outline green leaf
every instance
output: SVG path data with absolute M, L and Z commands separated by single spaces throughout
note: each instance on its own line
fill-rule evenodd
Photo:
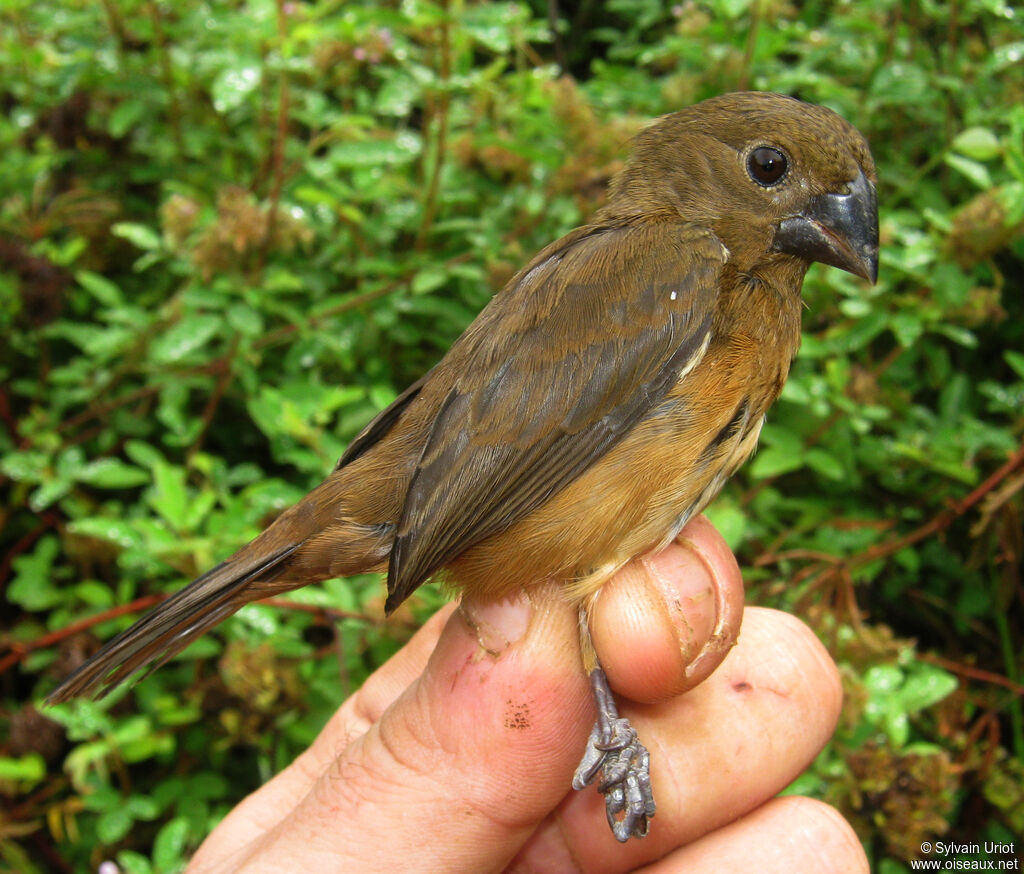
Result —
M 852 323 L 842 331 L 838 331 L 829 338 L 836 352 L 849 352 L 863 348 L 873 341 L 879 334 L 886 330 L 889 324 L 889 313 L 883 310 L 875 310 L 871 314 Z
M 163 455 L 155 448 L 151 445 L 141 440 L 128 440 L 124 447 L 125 453 L 134 461 L 143 467 L 151 469 L 158 464 L 165 460 Z
M 493 53 L 504 54 L 512 49 L 512 35 L 515 31 L 515 25 L 525 20 L 524 10 L 515 3 L 499 2 L 469 6 L 463 14 L 461 22 L 470 36 Z
M 127 240 L 140 249 L 147 251 L 153 251 L 161 248 L 161 240 L 159 234 L 151 227 L 137 223 L 121 222 L 112 226 L 111 231 L 114 235 Z
M 91 462 L 79 471 L 77 475 L 78 480 L 101 488 L 120 489 L 142 485 L 150 481 L 150 476 L 148 472 L 115 458 L 100 458 Z
M 914 671 L 907 679 L 899 693 L 899 697 L 903 707 L 907 713 L 914 713 L 930 706 L 942 700 L 955 691 L 959 683 L 955 676 L 934 666 L 918 662 Z
M 428 266 L 416 274 L 411 283 L 411 289 L 414 294 L 424 294 L 432 291 L 444 285 L 448 278 L 447 272 L 443 266 Z
M 116 325 L 104 326 L 81 324 L 60 321 L 52 324 L 46 329 L 49 336 L 62 337 L 79 346 L 84 352 L 101 360 L 113 355 L 134 337 L 134 332 L 126 327 Z
M 886 712 L 883 727 L 891 742 L 897 748 L 902 748 L 910 738 L 910 725 L 907 713 L 900 707 L 893 705 Z
M 104 540 L 126 549 L 140 546 L 142 542 L 141 538 L 131 523 L 127 521 L 100 516 L 75 519 L 67 524 L 69 532 L 79 535 Z
M 91 609 L 98 610 L 107 609 L 113 605 L 113 590 L 107 585 L 93 580 L 86 580 L 76 584 L 73 588 L 73 594 Z
M 748 512 L 721 497 L 706 509 L 705 514 L 709 519 L 732 550 L 738 549 L 742 543 L 748 526 Z
M 161 364 L 167 364 L 182 360 L 203 346 L 221 330 L 223 323 L 220 316 L 209 314 L 196 314 L 184 318 L 155 340 L 150 347 L 150 354 L 154 362 Z
M 83 270 L 75 273 L 76 281 L 84 288 L 99 302 L 110 307 L 118 306 L 123 304 L 123 297 L 117 285 L 104 276 Z
M 198 530 L 201 523 L 211 510 L 216 502 L 217 498 L 216 494 L 210 489 L 204 489 L 191 496 L 187 505 L 188 511 L 185 518 L 183 526 L 185 530 Z
M 261 77 L 259 67 L 252 65 L 246 65 L 225 70 L 218 75 L 212 84 L 211 91 L 214 107 L 218 113 L 225 113 L 237 108 L 254 92 L 259 85 Z
M 1007 228 L 1012 228 L 1024 221 L 1024 154 L 1020 159 L 1021 166 L 1019 173 L 1014 171 L 1020 181 L 1010 182 L 1000 187 L 997 191 L 997 195 L 1007 213 L 1004 224 Z
M 976 186 L 982 189 L 990 189 L 993 185 L 992 178 L 987 168 L 982 164 L 976 161 L 957 154 L 949 153 L 945 157 L 946 164 L 961 173 Z
M 147 111 L 147 104 L 144 100 L 128 99 L 120 102 L 111 113 L 108 120 L 108 130 L 113 137 L 121 138 L 145 116 Z
M 900 345 L 906 348 L 912 346 L 921 336 L 924 332 L 925 325 L 918 314 L 910 312 L 893 314 L 889 326 Z
M 65 727 L 69 740 L 76 742 L 92 739 L 99 735 L 105 735 L 112 731 L 113 722 L 107 711 L 119 694 L 115 692 L 101 703 L 95 701 L 79 699 L 69 704 L 59 705 L 48 711 L 51 717 Z
M 766 479 L 796 470 L 804 465 L 804 459 L 801 453 L 782 447 L 768 447 L 758 451 L 750 465 L 751 474 L 757 479 Z
M 125 762 L 130 763 L 141 762 L 171 754 L 175 748 L 175 742 L 173 737 L 165 733 L 150 733 L 136 739 L 119 745 L 118 752 Z
M 16 781 L 28 783 L 30 788 L 44 778 L 47 772 L 46 763 L 42 756 L 38 753 L 30 753 L 16 758 L 6 757 L 0 757 L 0 781 Z
M 393 140 L 378 140 L 359 142 L 340 143 L 331 149 L 329 159 L 334 166 L 340 169 L 363 167 L 378 167 L 392 165 L 396 166 L 409 163 L 419 155 L 422 145 L 420 138 L 411 132 L 397 137 Z
M 398 117 L 404 117 L 408 115 L 415 101 L 422 96 L 422 85 L 412 77 L 399 70 L 390 74 L 382 87 L 376 94 L 376 110 L 382 114 Z
M 759 0 L 715 0 L 713 5 L 718 12 L 730 20 L 734 20 L 746 13 L 752 2 L 759 2 Z
M 6 454 L 0 460 L 0 471 L 14 480 L 37 483 L 42 481 L 46 476 L 49 465 L 49 458 L 44 453 L 36 451 L 14 451 Z
M 941 324 L 936 326 L 935 330 L 959 345 L 968 348 L 976 348 L 978 345 L 978 338 L 973 332 L 968 329 L 958 325 L 948 324 Z
M 797 375 L 793 373 L 784 385 L 781 397 L 785 400 L 798 405 L 808 405 L 811 401 L 812 397 L 807 385 L 804 380 Z
M 937 299 L 944 305 L 951 308 L 962 306 L 966 303 L 974 285 L 971 277 L 953 263 L 943 263 L 936 266 L 931 273 L 931 286 Z
M 177 531 L 185 530 L 188 511 L 184 469 L 162 461 L 153 468 L 154 479 L 153 488 L 149 491 L 148 504 Z
M 57 456 L 55 467 L 58 476 L 69 479 L 77 479 L 86 464 L 85 455 L 84 451 L 78 446 L 71 446 Z
M 228 324 L 240 333 L 250 337 L 259 336 L 263 331 L 263 321 L 260 315 L 259 311 L 243 303 L 238 303 L 231 306 L 227 314 Z
M 1018 67 L 1024 59 L 1024 40 L 1005 43 L 995 47 L 989 58 L 990 69 L 995 73 L 1011 67 Z
M 128 802 L 127 806 L 135 818 L 149 821 L 158 817 L 160 813 L 160 808 L 158 804 L 152 797 L 138 794 L 133 794 Z
M 102 843 L 109 845 L 117 843 L 129 833 L 134 823 L 134 818 L 126 806 L 120 806 L 102 813 L 96 823 L 97 836 Z
M 144 739 L 150 735 L 152 728 L 152 723 L 146 715 L 132 715 L 116 725 L 112 739 L 118 746 Z
M 1004 357 L 1007 362 L 1020 378 L 1024 379 L 1024 354 L 1011 350 L 1004 351 Z
M 884 106 L 901 105 L 912 105 L 928 97 L 933 87 L 926 72 L 919 65 L 898 61 L 879 66 L 870 86 L 870 93 L 877 103 Z
M 806 451 L 804 455 L 807 464 L 813 469 L 827 478 L 836 481 L 843 481 L 846 475 L 846 470 L 842 463 L 830 453 L 822 449 L 815 447 Z
M 149 859 L 139 853 L 128 850 L 122 850 L 116 855 L 117 862 L 123 874 L 154 874 L 154 870 Z
M 50 480 L 33 491 L 29 499 L 29 505 L 35 512 L 39 512 L 47 508 L 68 494 L 73 483 L 68 479 L 60 478 Z
M 962 132 L 953 140 L 952 148 L 955 152 L 977 161 L 985 161 L 997 157 L 1001 151 L 1001 146 L 998 138 L 990 129 L 981 127 L 972 127 Z
M 79 742 L 67 756 L 64 763 L 64 769 L 68 774 L 73 785 L 77 787 L 83 787 L 88 781 L 90 772 L 98 767 L 102 767 L 111 754 L 110 746 L 107 741 Z
M 872 696 L 889 697 L 903 684 L 904 674 L 901 669 L 893 665 L 882 664 L 873 666 L 864 674 L 864 686 L 871 692 Z
M 186 845 L 189 835 L 189 821 L 183 817 L 176 817 L 164 825 L 158 833 L 153 846 L 153 864 L 157 872 L 171 872 L 178 871 L 185 861 L 185 853 Z

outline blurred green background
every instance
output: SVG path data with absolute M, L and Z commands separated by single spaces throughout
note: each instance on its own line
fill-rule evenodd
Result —
M 869 137 L 879 168 L 883 258 L 877 287 L 816 265 L 807 277 L 804 347 L 756 455 L 710 512 L 741 558 L 752 601 L 790 609 L 814 627 L 842 667 L 848 697 L 838 735 L 794 789 L 835 803 L 857 828 L 878 872 L 905 872 L 923 840 L 1009 840 L 1024 833 L 1024 588 L 1020 569 L 1024 535 L 1024 25 L 1002 0 L 847 2 L 591 0 L 471 3 L 226 0 L 176 4 L 146 0 L 0 0 L 0 643 L 0 870 L 86 872 L 109 859 L 128 872 L 175 872 L 223 813 L 307 745 L 336 705 L 443 600 L 428 586 L 384 626 L 380 578 L 335 581 L 294 593 L 285 603 L 251 606 L 143 683 L 103 700 L 38 711 L 41 696 L 145 606 L 227 555 L 323 477 L 362 424 L 438 358 L 486 301 L 533 252 L 586 218 L 645 120 L 720 92 L 744 88 L 781 91 L 835 108 Z

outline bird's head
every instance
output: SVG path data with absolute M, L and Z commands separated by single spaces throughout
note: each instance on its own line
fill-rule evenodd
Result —
M 730 260 L 739 271 L 755 274 L 775 263 L 797 259 L 802 269 L 817 260 L 875 282 L 878 262 L 878 227 L 874 164 L 866 141 L 853 126 L 829 109 L 766 92 L 741 92 L 713 98 L 658 120 L 638 136 L 630 162 L 614 183 L 606 213 L 669 212 L 713 229 L 731 253 Z

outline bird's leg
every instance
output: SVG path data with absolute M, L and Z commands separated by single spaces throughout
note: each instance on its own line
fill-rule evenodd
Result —
M 641 838 L 648 834 L 649 819 L 654 816 L 656 808 L 650 782 L 649 754 L 626 717 L 620 717 L 604 671 L 596 661 L 596 653 L 593 657 L 594 665 L 590 672 L 590 681 L 597 711 L 597 720 L 590 734 L 584 755 L 574 775 L 573 788 L 579 791 L 599 777 L 597 788 L 604 795 L 609 826 L 618 841 L 624 842 L 633 836 Z M 588 638 L 583 647 L 587 650 Z

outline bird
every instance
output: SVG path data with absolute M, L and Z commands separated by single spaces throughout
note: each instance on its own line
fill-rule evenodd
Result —
M 581 650 L 599 715 L 572 783 L 577 790 L 597 780 L 612 832 L 619 842 L 646 835 L 656 807 L 651 788 L 649 753 L 617 707 L 586 630 L 586 613 L 605 582 L 634 557 L 665 547 L 708 504 L 756 446 L 767 409 L 778 398 L 800 343 L 803 279 L 813 261 L 833 266 L 875 283 L 878 269 L 877 175 L 868 144 L 855 127 L 830 109 L 771 92 L 735 92 L 714 97 L 657 119 L 636 136 L 630 157 L 610 184 L 607 200 L 587 222 L 541 250 L 496 294 L 435 366 L 398 396 L 355 437 L 327 478 L 247 544 L 112 639 L 49 694 L 48 704 L 108 691 L 142 668 L 153 670 L 244 605 L 321 580 L 374 571 L 387 573 L 386 611 L 391 614 L 421 583 L 435 576 L 474 598 L 501 599 L 553 579 L 581 615 Z

